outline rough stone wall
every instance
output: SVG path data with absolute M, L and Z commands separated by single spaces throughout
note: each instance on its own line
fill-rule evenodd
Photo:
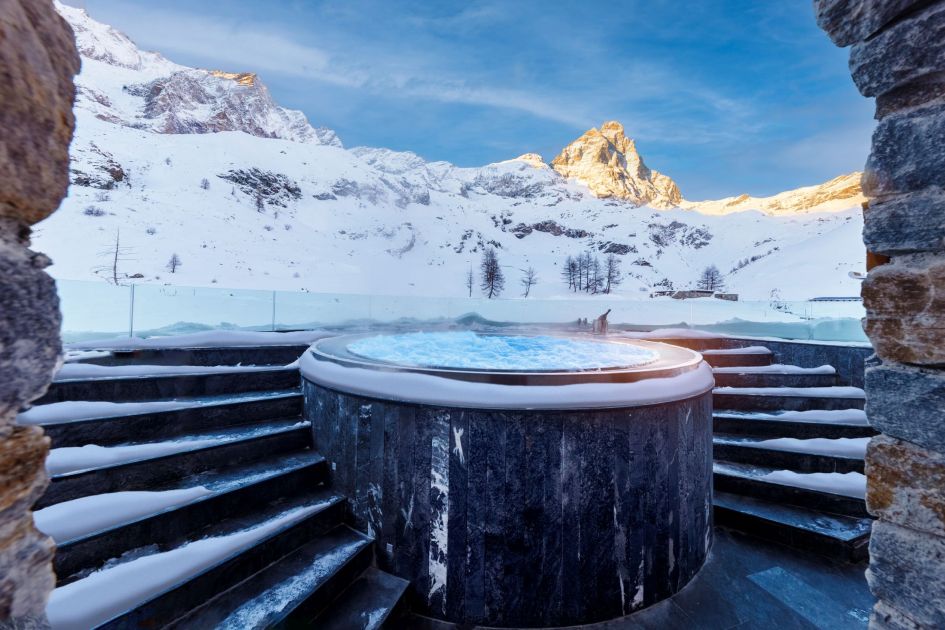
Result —
M 864 325 L 881 363 L 866 370 L 867 413 L 872 424 L 883 433 L 870 443 L 866 460 L 868 509 L 878 518 L 873 529 L 867 578 L 878 601 L 871 619 L 871 627 L 884 629 L 945 628 L 945 0 L 814 0 L 818 22 L 838 46 L 851 46 L 850 71 L 862 95 L 876 98 L 877 126 L 863 182 L 864 193 L 871 199 L 865 214 L 864 241 L 870 252 L 890 257 L 889 262 L 871 269 L 862 289 L 867 315 Z
M 74 125 L 72 110 L 74 91 L 72 80 L 80 65 L 72 33 L 48 0 L 0 0 L 0 626 L 10 622 L 22 627 L 45 623 L 44 608 L 54 582 L 51 561 L 54 549 L 52 541 L 35 529 L 30 508 L 49 482 L 44 467 L 49 442 L 38 427 L 20 427 L 13 423 L 19 408 L 45 391 L 61 354 L 58 301 L 53 280 L 42 270 L 51 262 L 45 255 L 29 250 L 30 226 L 56 210 L 68 187 L 68 148 Z

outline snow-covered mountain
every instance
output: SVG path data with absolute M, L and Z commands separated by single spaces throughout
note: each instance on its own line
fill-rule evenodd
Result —
M 547 165 L 536 153 L 478 168 L 461 168 L 445 162 L 429 162 L 412 153 L 362 147 L 345 149 L 332 131 L 313 127 L 302 113 L 279 107 L 257 76 L 187 68 L 137 48 L 127 37 L 74 8 L 57 5 L 75 31 L 82 58 L 70 194 L 59 211 L 36 228 L 34 245 L 54 258 L 53 274 L 64 279 L 104 279 L 102 253 L 114 252 L 116 237 L 121 249 L 120 277 L 148 283 L 354 293 L 464 296 L 466 270 L 477 265 L 484 247 L 495 247 L 507 276 L 506 296 L 517 295 L 520 270 L 534 266 L 540 279 L 530 294 L 542 297 L 571 295 L 559 277 L 564 258 L 585 252 L 620 256 L 624 278 L 619 295 L 642 298 L 655 287 L 692 285 L 705 265 L 716 264 L 725 274 L 729 288 L 749 298 L 766 299 L 774 288 L 786 299 L 857 294 L 859 285 L 847 275 L 864 267 L 858 173 L 823 184 L 761 199 L 744 196 L 717 201 L 687 202 L 671 178 L 648 167 L 616 121 L 587 132 Z M 176 253 L 182 265 L 171 274 L 166 263 Z

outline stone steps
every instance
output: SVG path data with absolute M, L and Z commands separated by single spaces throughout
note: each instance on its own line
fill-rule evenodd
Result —
M 235 462 L 250 462 L 264 456 L 279 454 L 287 455 L 311 447 L 310 427 L 294 417 L 238 428 L 227 432 L 219 432 L 205 436 L 206 440 L 178 440 L 169 442 L 132 444 L 131 446 L 152 448 L 156 445 L 185 449 L 167 455 L 134 457 L 131 461 L 116 464 L 95 466 L 79 470 L 51 475 L 49 488 L 37 503 L 37 509 L 60 502 L 86 496 L 126 490 L 146 490 L 161 484 L 202 472 L 231 465 Z M 57 455 L 55 445 L 50 457 Z M 105 447 L 110 450 L 121 446 Z
M 125 415 L 92 417 L 75 420 L 39 423 L 57 447 L 82 445 L 92 443 L 105 446 L 123 443 L 130 434 L 140 441 L 159 441 L 190 434 L 261 422 L 269 419 L 301 416 L 302 397 L 298 388 L 236 395 L 198 397 L 175 400 L 186 407 L 164 411 L 148 411 L 146 407 L 135 410 L 136 403 L 129 404 L 131 413 Z
M 787 445 L 776 445 L 771 443 L 772 438 L 758 438 L 720 434 L 715 434 L 713 438 L 714 459 L 718 460 L 762 466 L 766 466 L 806 473 L 825 472 L 856 472 L 863 473 L 864 461 L 862 456 L 820 452 L 815 447 L 804 444 L 805 440 L 794 442 L 794 438 L 786 438 L 793 441 Z M 819 445 L 829 446 L 834 442 L 838 448 L 847 447 L 849 438 L 809 438 L 817 441 Z
M 717 490 L 714 494 L 715 520 L 717 525 L 733 528 L 758 537 L 850 562 L 858 562 L 867 558 L 871 519 L 829 513 Z
M 34 404 L 43 404 L 73 400 L 123 402 L 203 396 L 214 396 L 255 391 L 268 391 L 298 388 L 301 384 L 297 367 L 254 368 L 221 372 L 208 371 L 201 373 L 160 373 L 140 375 L 131 375 L 121 367 L 102 367 L 101 371 L 114 370 L 115 374 L 77 378 L 55 378 L 44 396 Z M 182 370 L 199 370 L 202 366 L 177 366 Z M 148 366 L 137 366 L 143 370 Z
M 325 627 L 311 623 L 315 616 L 330 606 L 334 610 L 333 600 L 350 584 L 354 585 L 365 576 L 379 572 L 370 568 L 372 557 L 372 539 L 342 525 L 290 552 L 241 583 L 222 593 L 169 624 L 167 628 L 224 628 L 257 629 L 276 627 Z M 372 599 L 368 599 L 365 604 L 375 603 L 383 594 L 379 589 Z M 396 600 L 386 604 L 392 609 L 398 605 L 402 593 Z M 366 624 L 360 625 L 349 625 L 348 628 L 379 627 Z
M 328 466 L 324 458 L 309 450 L 289 457 L 271 457 L 249 465 L 234 466 L 196 475 L 151 489 L 156 492 L 205 487 L 210 493 L 181 504 L 122 520 L 115 524 L 65 540 L 57 539 L 57 551 L 54 561 L 59 584 L 68 583 L 92 567 L 101 566 L 107 559 L 118 557 L 145 541 L 167 545 L 172 541 L 196 537 L 202 529 L 223 515 L 247 514 L 269 504 L 274 497 L 291 497 L 306 489 L 316 489 L 325 485 L 328 479 Z M 344 507 L 340 501 L 334 509 L 343 512 Z
M 282 345 L 175 348 L 154 348 L 66 353 L 69 362 L 108 366 L 133 365 L 211 366 L 224 365 L 283 366 L 293 363 L 308 348 L 308 344 L 288 344 Z
M 803 373 L 752 372 L 748 371 L 740 372 L 726 371 L 737 368 L 722 368 L 714 370 L 715 383 L 717 387 L 823 387 L 837 385 L 837 374 Z
M 716 491 L 752 497 L 780 504 L 787 504 L 803 507 L 808 509 L 863 518 L 868 516 L 862 494 L 855 496 L 841 493 L 837 488 L 830 488 L 829 483 L 824 484 L 820 474 L 811 474 L 789 475 L 787 479 L 778 476 L 790 471 L 716 460 L 713 468 L 714 486 Z M 862 487 L 865 492 L 865 477 L 856 477 L 862 480 Z
M 340 525 L 340 515 L 331 508 L 338 499 L 313 493 L 257 513 L 251 517 L 225 519 L 211 528 L 205 537 L 195 542 L 189 541 L 127 561 L 122 578 L 141 582 L 138 597 L 128 598 L 126 608 L 117 612 L 102 626 L 107 628 L 144 627 L 162 627 L 235 587 L 281 559 Z M 145 585 L 160 571 L 167 571 L 169 585 L 146 590 Z M 200 552 L 206 562 L 196 563 L 187 559 L 188 554 L 198 555 L 195 546 L 203 544 Z M 169 569 L 159 564 L 160 553 L 173 554 L 163 557 L 165 562 L 175 564 Z M 120 564 L 108 566 L 100 575 L 122 568 Z M 108 598 L 110 593 L 102 592 L 101 597 Z
M 714 405 L 716 409 L 747 411 L 793 411 L 863 409 L 865 405 L 865 396 L 860 388 L 835 386 L 802 388 L 798 387 L 766 387 L 760 388 L 738 387 L 717 387 L 713 394 Z
M 368 569 L 340 595 L 330 608 L 314 620 L 313 626 L 323 630 L 347 630 L 351 628 L 381 628 L 387 626 L 389 620 L 396 619 L 405 606 L 405 594 L 409 585 L 408 581 L 375 569 Z
M 758 348 L 713 349 L 727 342 L 698 339 L 685 345 L 696 345 L 713 369 L 717 387 L 713 394 L 715 523 L 769 540 L 854 563 L 866 558 L 871 523 L 860 489 L 864 464 L 857 441 L 871 437 L 875 432 L 866 422 L 863 390 L 842 386 L 834 368 L 824 366 L 803 368 L 775 363 L 776 355 Z
M 820 411 L 814 410 L 801 414 L 790 412 L 776 412 L 768 413 L 722 410 L 713 413 L 714 431 L 719 434 L 762 437 L 766 438 L 789 437 L 801 439 L 820 438 L 846 438 L 869 437 L 877 433 L 869 425 L 839 422 L 831 414 L 837 411 Z M 860 410 L 847 410 L 853 413 L 864 413 Z
M 48 611 L 53 619 L 76 619 L 104 601 L 111 608 L 92 611 L 96 622 L 72 624 L 84 627 L 227 627 L 250 628 L 307 626 L 319 614 L 327 621 L 337 605 L 339 618 L 356 619 L 356 605 L 374 606 L 365 621 L 384 620 L 401 612 L 406 584 L 373 568 L 374 540 L 347 527 L 347 499 L 331 490 L 329 463 L 312 449 L 311 425 L 301 419 L 302 401 L 297 367 L 284 367 L 286 348 L 278 347 L 272 368 L 199 369 L 199 365 L 220 365 L 221 358 L 264 359 L 246 349 L 198 349 L 97 353 L 79 359 L 99 363 L 65 371 L 84 378 L 59 379 L 36 407 L 20 415 L 24 423 L 42 425 L 52 439 L 51 484 L 35 507 L 49 528 L 61 527 L 55 566 L 59 581 Z M 147 365 L 164 366 L 147 375 Z M 185 358 L 190 365 L 173 364 Z M 89 597 L 69 595 L 84 591 Z
M 709 349 L 701 351 L 706 362 L 714 368 L 723 367 L 766 366 L 773 364 L 773 355 L 770 350 L 763 349 L 759 346 L 755 346 L 745 349 Z

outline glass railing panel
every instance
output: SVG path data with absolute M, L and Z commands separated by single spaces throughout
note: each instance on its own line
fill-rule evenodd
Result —
M 271 330 L 273 326 L 273 305 L 272 292 L 259 290 L 149 285 L 136 285 L 134 289 L 134 332 L 138 336 L 193 333 L 205 330 L 222 329 Z
M 655 328 L 690 328 L 731 335 L 853 342 L 867 342 L 860 321 L 864 314 L 861 301 L 810 302 L 806 301 L 729 301 L 713 298 L 677 300 L 672 298 L 632 299 L 617 295 L 569 297 L 558 299 L 512 299 L 460 298 L 283 292 L 259 290 L 148 285 L 116 286 L 102 282 L 62 281 L 58 283 L 64 317 L 63 334 L 66 342 L 131 334 L 142 336 L 191 333 L 209 329 L 292 330 L 319 328 L 348 328 L 439 326 L 493 327 L 512 324 L 568 326 L 586 318 L 589 326 L 598 315 L 610 309 L 609 321 L 612 328 L 649 330 Z
M 371 296 L 352 294 L 327 294 L 300 292 L 273 292 L 272 298 L 274 305 L 274 314 L 275 330 L 298 330 L 349 325 L 363 325 L 372 319 L 370 306 Z
M 56 280 L 62 317 L 62 336 L 65 343 L 119 336 L 128 336 L 132 326 L 131 293 L 131 286 L 118 286 L 98 281 Z

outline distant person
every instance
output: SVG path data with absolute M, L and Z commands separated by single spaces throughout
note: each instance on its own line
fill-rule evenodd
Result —
M 598 317 L 594 320 L 593 333 L 595 334 L 606 335 L 608 331 L 608 315 L 612 309 L 608 309 L 607 311 Z

